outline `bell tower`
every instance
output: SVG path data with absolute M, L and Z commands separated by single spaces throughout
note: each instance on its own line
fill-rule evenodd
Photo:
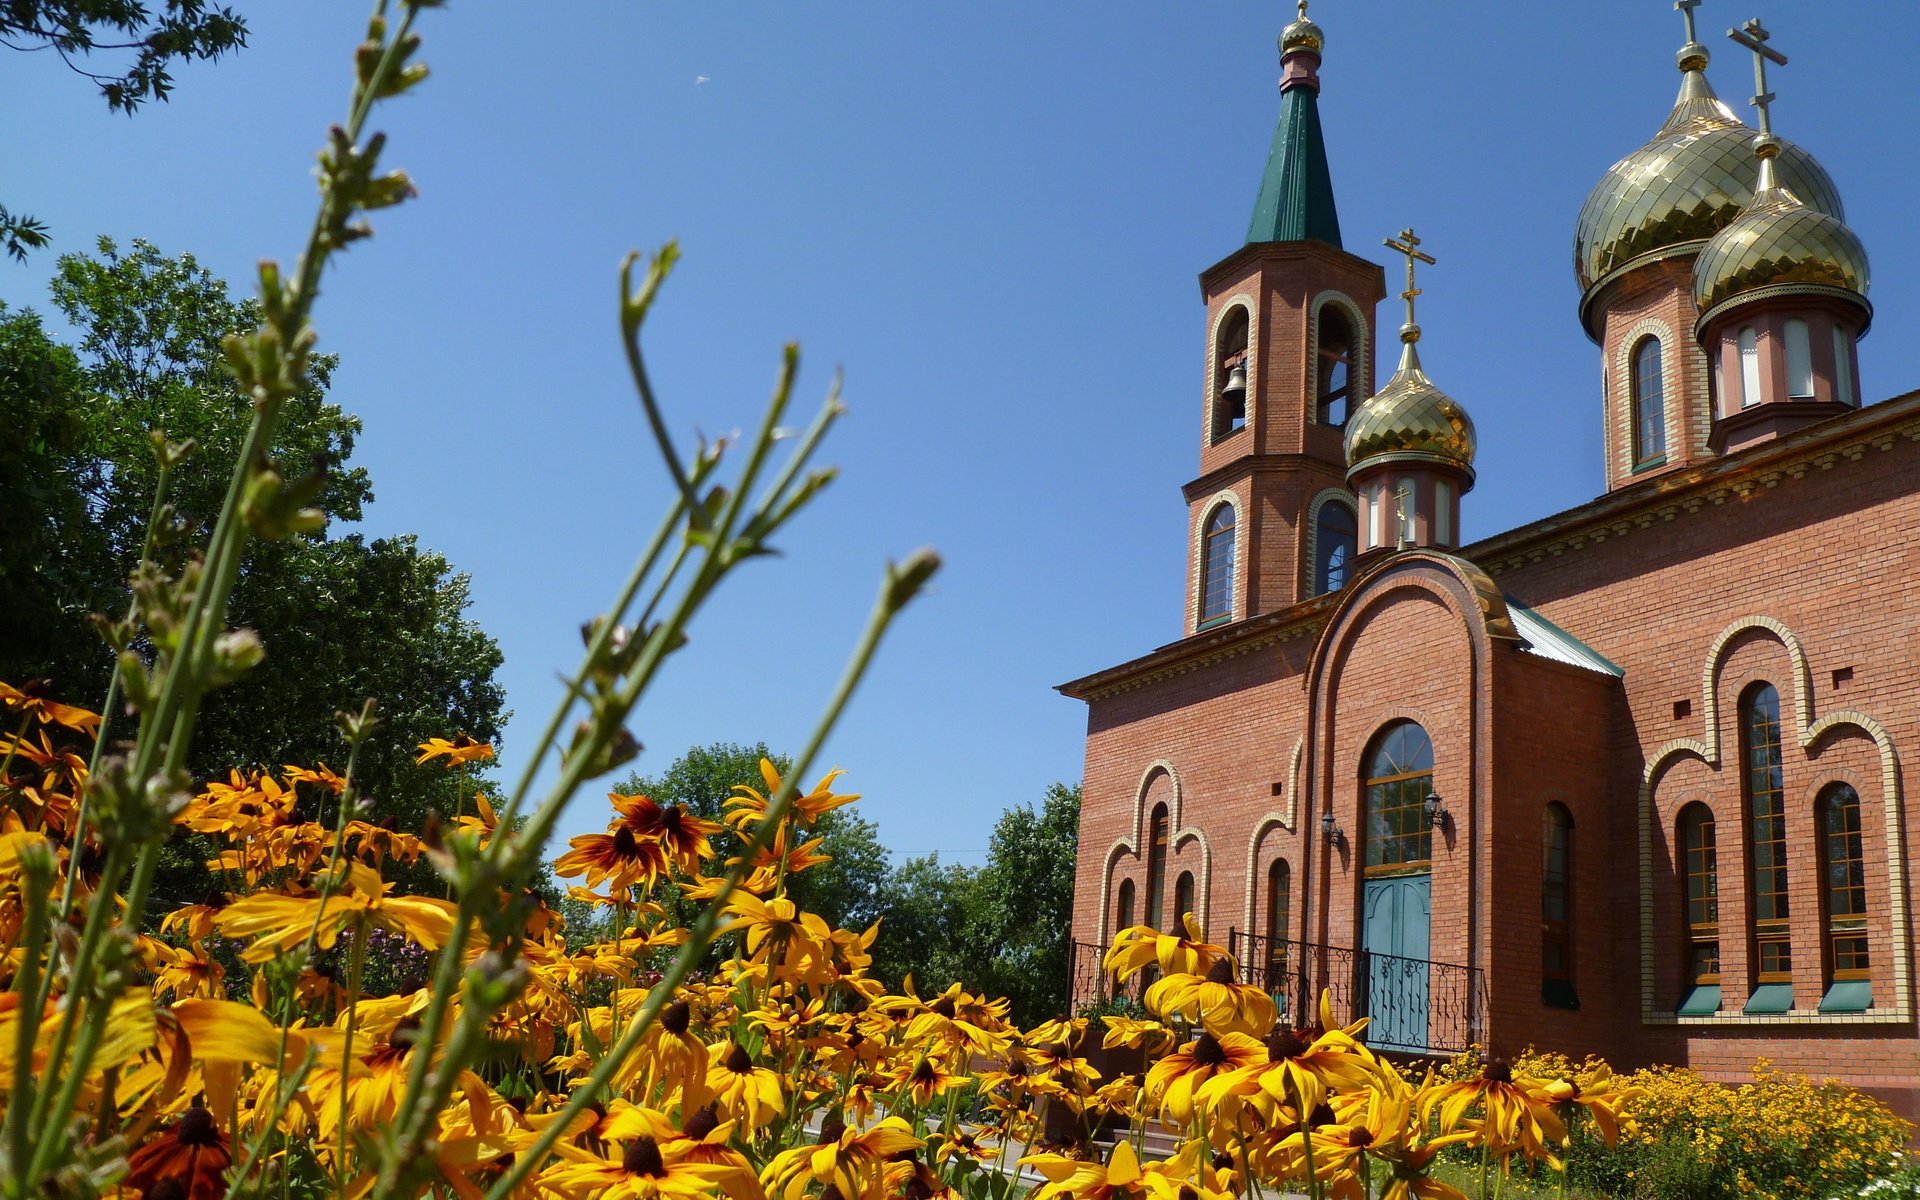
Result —
M 1207 317 L 1199 476 L 1183 488 L 1190 510 L 1190 551 L 1185 633 L 1191 634 L 1290 605 L 1344 585 L 1356 547 L 1355 501 L 1346 479 L 1344 432 L 1349 416 L 1371 395 L 1375 310 L 1385 293 L 1382 268 L 1343 250 L 1317 105 L 1325 34 L 1306 17 L 1307 3 L 1301 0 L 1298 18 L 1281 33 L 1281 108 L 1246 243 L 1199 276 Z

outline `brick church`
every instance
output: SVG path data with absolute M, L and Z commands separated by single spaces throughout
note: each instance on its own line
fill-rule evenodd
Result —
M 1185 487 L 1191 538 L 1181 639 L 1060 687 L 1089 707 L 1074 925 L 1076 1002 L 1106 995 L 1096 949 L 1136 922 L 1169 929 L 1188 911 L 1297 1017 L 1326 988 L 1341 1019 L 1370 1015 L 1373 1045 L 1431 1055 L 1479 1044 L 1600 1052 L 1620 1068 L 1667 1061 L 1738 1079 L 1756 1058 L 1875 1091 L 1912 1116 L 1920 1105 L 1909 840 L 1920 832 L 1901 794 L 1920 735 L 1920 592 L 1920 391 L 1864 403 L 1855 348 L 1871 322 L 1867 257 L 1821 164 L 1770 128 L 1763 85 L 1751 127 L 1709 87 L 1689 2 L 1677 102 L 1651 140 L 1604 171 L 1576 220 L 1577 317 L 1602 353 L 1606 492 L 1587 504 L 1463 546 L 1459 505 L 1474 483 L 1475 431 L 1466 409 L 1422 370 L 1413 296 L 1418 237 L 1394 239 L 1407 279 L 1396 371 L 1377 387 L 1372 376 L 1387 272 L 1343 247 L 1317 111 L 1323 32 L 1302 14 L 1281 36 L 1281 112 L 1246 243 L 1204 271 L 1206 387 L 1196 408 L 1200 471 Z M 1781 61 L 1756 21 L 1734 35 L 1761 65 Z

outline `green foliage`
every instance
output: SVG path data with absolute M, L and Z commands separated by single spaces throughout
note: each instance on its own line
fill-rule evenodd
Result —
M 52 677 L 64 696 L 104 695 L 112 663 L 87 614 L 125 612 L 128 573 L 140 556 L 159 479 L 149 433 L 196 441 L 199 452 L 168 475 L 167 496 L 185 525 L 205 528 L 220 508 L 253 411 L 223 366 L 221 339 L 259 326 L 258 302 L 233 300 L 225 284 L 186 255 L 172 259 L 142 240 L 126 251 L 102 238 L 95 256 L 63 255 L 52 288 L 53 300 L 78 334 L 74 348 L 55 343 L 32 312 L 0 313 L 0 419 L 29 436 L 8 440 L 0 461 L 0 678 Z M 495 739 L 505 718 L 498 646 L 467 617 L 468 578 L 409 536 L 372 540 L 323 528 L 308 536 L 252 543 L 241 561 L 228 609 L 233 624 L 262 631 L 267 659 L 235 685 L 207 696 L 187 765 L 197 778 L 220 777 L 233 767 L 341 760 L 344 750 L 333 716 L 370 696 L 381 702 L 383 725 L 360 757 L 358 780 L 378 819 L 416 830 L 430 807 L 455 812 L 462 773 L 413 765 L 414 746 L 434 735 Z M 348 464 L 361 423 L 325 398 L 334 359 L 316 355 L 308 383 L 285 401 L 275 444 L 279 470 L 290 479 L 320 471 L 316 504 L 330 519 L 357 521 L 373 492 L 366 470 Z M 160 897 L 197 897 L 205 888 L 195 849 L 176 846 L 155 890 Z
M 232 9 L 200 0 L 167 0 L 159 13 L 138 0 L 8 0 L 0 5 L 0 46 L 22 51 L 53 50 L 71 69 L 96 83 L 111 110 L 131 114 L 147 99 L 165 101 L 172 86 L 171 66 L 177 61 L 213 60 L 246 44 L 247 25 Z M 28 250 L 48 245 L 48 226 L 32 216 L 11 213 L 0 205 L 0 247 L 17 260 L 25 260 Z M 135 51 L 132 63 L 118 75 L 90 71 L 75 61 L 103 51 Z
M 1081 793 L 1079 785 L 1051 784 L 1038 809 L 1022 804 L 1005 811 L 991 838 L 988 861 L 976 879 L 969 905 L 968 953 L 980 975 L 971 981 L 978 989 L 1010 998 L 1014 1020 L 1025 1024 L 1065 1014 Z
M 907 860 L 889 875 L 882 890 L 883 923 L 873 948 L 872 974 L 898 990 L 910 973 L 924 996 L 954 981 L 972 982 L 974 965 L 968 958 L 969 905 L 978 873 L 960 865 L 940 863 L 937 853 Z

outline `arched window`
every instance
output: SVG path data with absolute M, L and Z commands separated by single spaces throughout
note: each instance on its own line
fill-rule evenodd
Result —
M 1747 811 L 1751 874 L 1749 903 L 1752 915 L 1755 979 L 1761 984 L 1787 985 L 1789 1005 L 1792 970 L 1789 891 L 1778 692 L 1765 682 L 1753 684 L 1743 693 L 1740 703 L 1743 790 Z
M 1135 926 L 1135 888 L 1132 880 L 1126 879 L 1119 882 L 1115 914 L 1115 923 L 1114 928 L 1116 932 Z
M 1828 934 L 1831 976 L 1834 980 L 1865 980 L 1869 973 L 1865 868 L 1859 799 L 1853 787 L 1837 782 L 1823 792 L 1817 804 L 1821 841 L 1823 887 Z
M 1315 538 L 1316 561 L 1314 595 L 1342 589 L 1347 581 L 1349 563 L 1355 552 L 1357 540 L 1357 523 L 1353 510 L 1342 502 L 1329 500 L 1320 507 L 1317 519 Z
M 1211 440 L 1218 441 L 1244 428 L 1247 420 L 1247 396 L 1250 366 L 1248 362 L 1250 323 L 1248 311 L 1244 306 L 1234 305 L 1219 325 L 1215 346 L 1215 361 L 1213 365 L 1210 430 Z
M 1232 600 L 1234 565 L 1235 514 L 1231 505 L 1223 503 L 1216 507 L 1207 519 L 1203 536 L 1199 623 L 1201 627 L 1230 619 L 1233 608 Z
M 1791 318 L 1784 323 L 1783 329 L 1789 398 L 1810 399 L 1814 396 L 1814 378 L 1812 366 L 1809 327 L 1803 319 Z
M 1638 467 L 1652 464 L 1665 455 L 1665 426 L 1663 360 L 1662 345 L 1657 338 L 1649 336 L 1639 342 L 1632 354 L 1632 412 L 1634 443 L 1634 465 Z
M 1687 939 L 1685 976 L 1691 991 L 1679 1011 L 1693 1014 L 1716 1011 L 1720 1006 L 1720 970 L 1716 839 L 1714 817 L 1706 805 L 1696 802 L 1684 807 L 1677 822 L 1686 900 Z
M 1857 404 L 1857 397 L 1854 390 L 1852 374 L 1852 339 L 1848 331 L 1836 323 L 1832 328 L 1835 362 L 1835 399 L 1841 403 L 1852 406 Z
M 1265 984 L 1267 991 L 1284 996 L 1289 991 L 1287 986 L 1290 913 L 1290 866 L 1286 861 L 1277 859 L 1270 864 L 1267 874 Z
M 1737 337 L 1737 346 L 1740 359 L 1742 384 L 1741 407 L 1751 407 L 1762 400 L 1761 373 L 1756 331 L 1753 326 L 1741 328 Z
M 1184 871 L 1177 877 L 1174 894 L 1174 909 L 1168 929 L 1179 930 L 1185 915 L 1192 914 L 1198 916 L 1195 904 L 1195 881 L 1192 873 Z
M 1431 828 L 1424 804 L 1431 790 L 1434 760 L 1431 742 L 1422 728 L 1414 722 L 1400 722 L 1389 727 L 1378 739 L 1366 766 L 1365 863 L 1367 867 L 1396 869 L 1425 866 L 1431 859 Z
M 1571 865 L 1573 822 L 1569 811 L 1561 804 L 1554 802 L 1546 805 L 1543 814 L 1542 843 L 1542 998 L 1545 1003 L 1563 1007 L 1579 1007 L 1573 984 L 1573 940 L 1571 932 Z
M 1149 835 L 1144 923 L 1160 930 L 1169 929 L 1162 922 L 1162 911 L 1168 850 L 1169 825 L 1167 808 L 1164 804 L 1155 807 L 1152 814 Z
M 1347 421 L 1352 401 L 1354 350 L 1355 341 L 1352 329 L 1345 314 L 1332 303 L 1321 306 L 1318 316 L 1318 361 L 1316 375 L 1316 416 L 1321 424 L 1342 428 Z

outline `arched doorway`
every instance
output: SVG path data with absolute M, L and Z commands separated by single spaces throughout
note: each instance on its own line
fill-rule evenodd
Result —
M 1362 948 L 1366 955 L 1367 1011 L 1372 1018 L 1367 1041 L 1376 1048 L 1422 1050 L 1428 1045 L 1429 977 L 1431 922 L 1431 826 L 1425 802 L 1432 789 L 1434 759 L 1431 741 L 1418 723 L 1401 722 L 1389 726 L 1377 736 L 1365 763 L 1363 778 L 1363 841 Z

